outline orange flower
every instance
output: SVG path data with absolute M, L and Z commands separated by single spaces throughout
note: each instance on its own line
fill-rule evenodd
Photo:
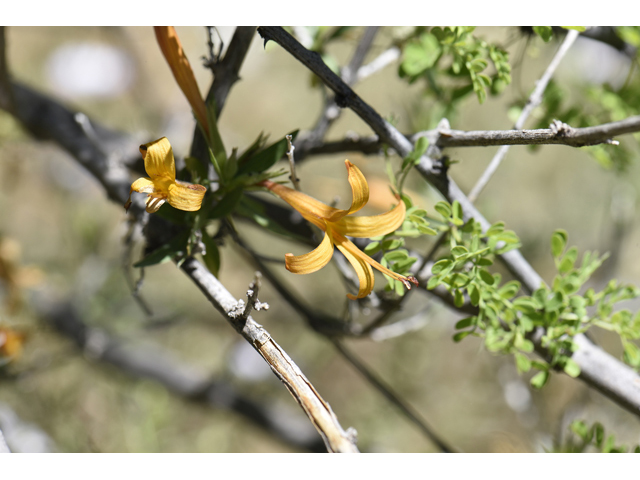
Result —
M 388 212 L 374 216 L 350 217 L 349 215 L 361 209 L 369 200 L 369 190 L 367 182 L 360 170 L 347 159 L 345 162 L 353 196 L 351 207 L 347 210 L 333 208 L 305 194 L 269 180 L 265 180 L 259 183 L 287 202 L 307 220 L 326 232 L 324 238 L 318 247 L 309 253 L 298 256 L 289 253 L 285 255 L 285 267 L 293 273 L 302 274 L 312 273 L 324 267 L 332 258 L 334 245 L 342 252 L 356 271 L 360 283 L 358 295 L 346 294 L 351 299 L 363 298 L 372 292 L 374 285 L 373 267 L 392 278 L 399 280 L 410 290 L 410 283 L 419 284 L 413 276 L 405 277 L 386 268 L 357 248 L 347 237 L 373 237 L 393 232 L 403 223 L 406 209 L 403 201 L 398 198 L 398 204 Z
M 175 161 L 170 143 L 165 136 L 157 140 L 140 146 L 140 151 L 143 156 L 146 171 L 150 177 L 143 177 L 138 179 L 132 184 L 129 198 L 125 205 L 127 211 L 131 204 L 131 194 L 133 191 L 149 194 L 146 203 L 146 212 L 155 213 L 166 201 L 175 208 L 186 211 L 196 211 L 200 209 L 206 190 L 204 186 L 181 181 L 175 179 Z
M 154 29 L 158 43 L 164 56 L 168 63 L 179 86 L 190 104 L 195 116 L 207 133 L 209 132 L 209 128 L 207 119 L 206 106 L 201 95 L 192 69 L 174 27 L 170 26 L 156 26 Z

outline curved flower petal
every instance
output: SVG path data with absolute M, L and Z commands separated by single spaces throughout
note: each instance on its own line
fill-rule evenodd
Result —
M 152 180 L 163 178 L 172 182 L 175 181 L 175 162 L 171 145 L 165 136 L 152 142 L 142 145 L 139 147 L 145 163 L 145 170 Z
M 178 181 L 169 185 L 168 190 L 168 203 L 175 208 L 185 211 L 196 211 L 200 209 L 206 190 L 205 186 Z
M 369 191 L 368 184 L 360 169 L 346 159 L 345 162 L 348 174 L 348 178 L 352 191 L 352 203 L 349 210 L 340 210 L 328 218 L 329 221 L 335 222 L 349 214 L 356 212 L 365 206 L 369 199 Z
M 402 200 L 398 198 L 398 204 L 392 209 L 385 213 L 373 216 L 347 217 L 342 218 L 335 223 L 335 227 L 341 234 L 354 237 L 363 238 L 369 238 L 387 234 L 394 231 L 401 226 L 405 218 L 406 206 Z
M 348 293 L 347 298 L 354 300 L 365 297 L 373 291 L 375 281 L 372 268 L 369 264 L 365 262 L 358 256 L 354 255 L 341 244 L 336 244 L 336 246 L 345 256 L 355 270 L 359 280 L 359 290 L 357 296 Z
M 334 208 L 327 205 L 305 194 L 285 186 L 269 180 L 265 180 L 257 184 L 263 186 L 270 190 L 292 206 L 295 209 L 303 215 L 303 217 L 315 224 L 324 230 L 326 229 L 321 219 L 327 219 L 334 215 L 343 213 L 346 215 L 347 211 Z M 314 222 L 313 217 L 317 217 Z
M 337 248 L 344 252 L 343 250 L 347 251 L 355 257 L 375 268 L 386 275 L 402 282 L 407 289 L 411 288 L 410 282 L 419 285 L 415 277 L 411 276 L 406 277 L 390 270 L 379 263 L 356 247 L 357 246 L 337 232 L 333 232 L 333 239 Z
M 167 62 L 179 86 L 190 104 L 197 119 L 202 125 L 206 132 L 209 130 L 205 103 L 200 92 L 192 69 L 175 30 L 173 26 L 156 26 L 154 29 L 158 43 Z
M 145 177 L 141 177 L 134 182 L 131 186 L 131 190 L 141 193 L 152 193 L 156 190 L 153 181 L 149 178 Z
M 325 233 L 323 240 L 317 248 L 310 252 L 299 256 L 295 256 L 289 253 L 285 255 L 285 265 L 287 269 L 293 273 L 302 274 L 307 274 L 315 272 L 322 268 L 331 260 L 333 252 L 333 243 L 331 237 L 328 233 Z

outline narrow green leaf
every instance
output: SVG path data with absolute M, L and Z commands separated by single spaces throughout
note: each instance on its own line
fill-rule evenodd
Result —
M 453 341 L 457 343 L 459 342 L 467 336 L 471 334 L 473 332 L 469 331 L 463 331 L 456 333 L 453 337 Z
M 286 154 L 288 144 L 286 138 L 284 138 L 279 141 L 269 146 L 250 157 L 238 168 L 239 173 L 262 172 L 270 168 Z M 298 131 L 296 130 L 290 133 L 295 141 Z
M 529 358 L 525 355 L 518 352 L 514 354 L 517 369 L 520 374 L 528 372 L 531 368 L 531 362 Z
M 243 191 L 242 187 L 238 187 L 233 190 L 227 193 L 211 210 L 209 214 L 209 218 L 213 219 L 217 218 L 221 218 L 230 214 L 234 209 L 242 197 Z
M 486 270 L 484 269 L 480 269 L 479 272 L 480 277 L 485 283 L 489 285 L 493 285 L 494 283 L 494 279 L 493 275 Z
M 553 33 L 552 28 L 549 26 L 533 26 L 532 28 L 537 35 L 540 36 L 545 43 L 549 41 L 552 37 Z
M 459 321 L 455 324 L 455 329 L 458 330 L 470 327 L 470 326 L 474 325 L 476 317 L 468 317 Z
M 204 263 L 212 274 L 217 277 L 218 276 L 221 262 L 219 250 L 213 239 L 209 235 L 203 228 L 202 233 L 202 240 L 205 246 L 206 250 L 205 254 L 203 256 Z
M 452 211 L 451 212 L 451 207 L 448 203 L 444 202 L 439 202 L 434 207 L 436 211 L 442 215 L 445 220 L 448 220 L 451 215 Z

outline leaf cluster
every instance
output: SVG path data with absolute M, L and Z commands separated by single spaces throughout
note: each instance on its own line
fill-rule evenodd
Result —
M 530 295 L 524 295 L 519 282 L 514 280 L 502 283 L 502 275 L 488 271 L 496 256 L 521 246 L 516 233 L 504 229 L 504 222 L 495 223 L 484 234 L 478 223 L 472 219 L 463 223 L 460 205 L 441 202 L 434 207 L 448 224 L 449 253 L 434 264 L 427 288 L 431 289 L 443 284 L 452 295 L 456 306 L 461 307 L 467 302 L 478 309 L 478 313 L 459 321 L 456 325 L 457 332 L 453 341 L 460 341 L 470 335 L 483 338 L 487 349 L 492 352 L 513 355 L 519 372 L 524 373 L 534 368 L 540 371 L 530 379 L 533 386 L 539 388 L 546 384 L 551 369 L 561 369 L 574 378 L 580 374 L 579 365 L 570 357 L 577 348 L 572 338 L 594 326 L 618 333 L 622 341 L 625 361 L 637 369 L 640 365 L 640 350 L 634 341 L 640 338 L 640 313 L 634 316 L 627 310 L 614 311 L 614 306 L 619 302 L 640 296 L 640 290 L 633 286 L 620 285 L 613 279 L 600 293 L 589 287 L 583 295 L 578 293 L 607 257 L 588 252 L 584 254 L 581 264 L 577 264 L 578 251 L 576 247 L 566 248 L 567 234 L 560 230 L 554 233 L 551 240 L 551 249 L 558 271 L 551 288 L 542 286 Z M 531 338 L 537 331 L 541 333 L 541 345 L 545 352 L 545 361 L 528 358 L 535 348 Z
M 427 92 L 434 93 L 439 102 L 449 105 L 456 103 L 474 91 L 479 102 L 484 103 L 488 91 L 493 94 L 500 93 L 511 81 L 511 69 L 507 52 L 496 44 L 491 44 L 473 35 L 475 27 L 458 27 L 435 27 L 427 31 L 418 28 L 412 36 L 402 44 L 402 59 L 399 68 L 399 76 L 411 83 L 425 78 L 428 88 Z M 494 67 L 493 74 L 486 71 L 491 61 Z
M 615 436 L 611 434 L 605 437 L 605 431 L 603 425 L 596 421 L 590 428 L 583 420 L 575 420 L 569 427 L 570 431 L 574 435 L 570 435 L 565 444 L 554 448 L 554 452 L 571 453 L 583 453 L 588 450 L 603 453 L 626 453 L 630 451 L 628 447 L 624 445 L 616 445 L 615 440 Z M 640 445 L 631 446 L 631 452 L 636 453 L 640 453 Z

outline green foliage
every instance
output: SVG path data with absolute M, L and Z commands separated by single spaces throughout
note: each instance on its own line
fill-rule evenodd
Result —
M 603 453 L 627 453 L 630 451 L 634 453 L 640 453 L 640 444 L 630 449 L 624 445 L 620 445 L 616 446 L 614 435 L 605 436 L 605 431 L 603 425 L 596 421 L 590 428 L 584 421 L 576 420 L 569 425 L 570 434 L 565 444 L 554 447 L 554 452 L 571 453 L 583 453 L 587 451 Z
M 533 30 L 545 43 L 550 41 L 553 35 L 553 32 L 552 27 L 548 26 L 533 26 L 532 28 Z
M 412 266 L 417 260 L 405 248 L 405 237 L 415 238 L 424 235 L 436 235 L 437 231 L 429 227 L 426 211 L 412 205 L 408 197 L 404 195 L 403 200 L 408 207 L 403 224 L 397 231 L 383 236 L 372 238 L 372 242 L 365 247 L 364 252 L 371 256 L 382 252 L 380 264 L 396 273 L 403 275 L 408 275 Z M 395 291 L 398 296 L 402 296 L 407 292 L 403 283 L 385 275 L 387 282 L 385 290 L 389 292 Z
M 417 28 L 414 35 L 404 41 L 402 59 L 399 69 L 399 75 L 410 83 L 424 78 L 428 85 L 428 92 L 434 94 L 440 103 L 450 107 L 474 91 L 481 104 L 486 99 L 487 89 L 493 94 L 500 93 L 504 87 L 511 82 L 511 70 L 507 52 L 498 46 L 477 38 L 473 34 L 475 27 L 461 27 L 434 27 L 428 32 Z M 487 71 L 490 61 L 496 71 L 490 75 Z
M 434 264 L 427 288 L 432 289 L 441 284 L 451 292 L 456 306 L 461 307 L 466 301 L 478 309 L 478 313 L 457 323 L 454 342 L 471 335 L 483 338 L 487 349 L 492 352 L 514 355 L 516 367 L 522 374 L 533 368 L 541 371 L 530 380 L 533 387 L 540 388 L 548 381 L 550 369 L 561 369 L 570 376 L 577 377 L 580 373 L 579 366 L 570 358 L 576 347 L 572 338 L 594 326 L 616 332 L 620 336 L 624 349 L 624 361 L 636 368 L 640 367 L 640 349 L 633 341 L 640 338 L 640 312 L 634 316 L 627 310 L 614 311 L 614 306 L 619 302 L 640 296 L 640 290 L 633 286 L 619 285 L 614 279 L 599 293 L 589 288 L 582 296 L 578 293 L 607 256 L 599 257 L 597 253 L 585 252 L 581 264 L 577 264 L 578 251 L 575 247 L 567 248 L 567 233 L 559 229 L 552 235 L 551 248 L 558 274 L 550 287 L 542 286 L 530 296 L 522 294 L 520 282 L 513 280 L 502 283 L 502 276 L 489 270 L 496 256 L 521 245 L 514 232 L 505 230 L 502 222 L 495 223 L 483 234 L 480 225 L 472 219 L 463 223 L 458 205 L 441 202 L 434 207 L 447 224 L 450 244 L 449 254 L 441 258 Z M 537 328 L 541 329 L 541 346 L 547 350 L 546 361 L 531 360 L 528 356 L 534 349 L 531 337 Z

